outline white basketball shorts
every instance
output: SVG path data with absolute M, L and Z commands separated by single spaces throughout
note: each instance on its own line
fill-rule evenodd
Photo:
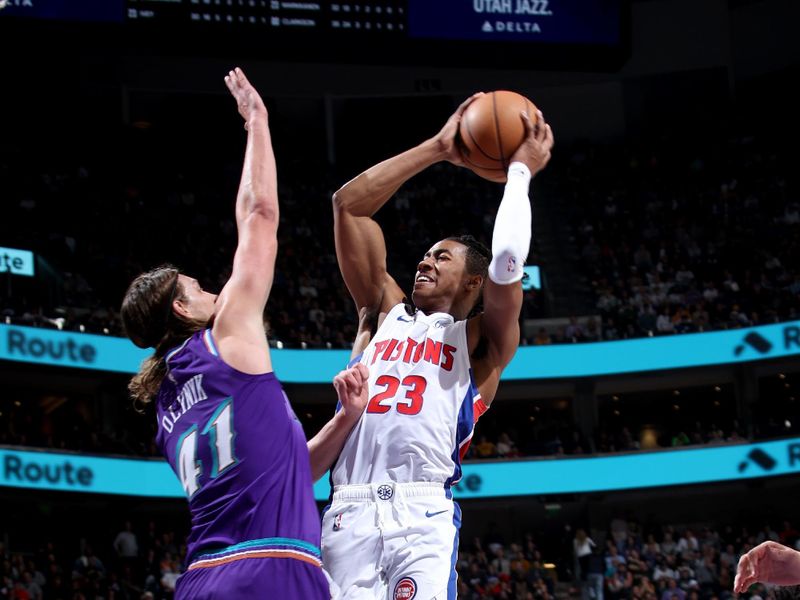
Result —
M 456 598 L 456 563 L 461 515 L 460 508 L 447 494 L 442 483 L 390 483 L 335 486 L 331 505 L 325 511 L 322 523 L 322 557 L 324 567 L 339 588 L 341 600 L 447 600 Z

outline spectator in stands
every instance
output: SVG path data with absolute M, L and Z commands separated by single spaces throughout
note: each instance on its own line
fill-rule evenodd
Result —
M 93 552 L 91 545 L 85 543 L 83 552 L 75 561 L 73 569 L 73 574 L 84 577 L 90 578 L 96 576 L 103 576 L 105 573 L 105 567 L 100 559 Z
M 594 316 L 590 316 L 587 320 L 585 329 L 584 334 L 583 341 L 588 342 L 596 342 L 601 340 L 602 334 L 600 330 L 600 326 L 597 320 Z
M 713 592 L 714 584 L 718 579 L 717 568 L 713 555 L 696 559 L 694 563 L 694 570 L 695 578 L 698 584 L 702 596 L 706 597 Z
M 22 578 L 23 584 L 30 600 L 43 600 L 43 591 L 40 585 L 35 581 L 31 572 L 29 571 L 25 571 Z
M 159 582 L 163 589 L 170 594 L 174 593 L 177 580 L 180 574 L 180 569 L 178 564 L 169 552 L 165 552 L 164 557 L 161 562 L 161 576 Z
M 766 523 L 756 536 L 755 540 L 756 544 L 760 544 L 764 542 L 769 540 L 774 541 L 779 541 L 780 537 L 777 532 L 773 530 L 769 523 Z
M 617 546 L 612 540 L 608 540 L 607 543 L 605 559 L 606 565 L 606 575 L 615 571 L 617 565 L 625 563 L 626 560 L 624 556 L 619 553 Z
M 726 544 L 725 549 L 721 552 L 719 556 L 719 562 L 721 567 L 734 568 L 738 563 L 739 558 L 739 554 L 736 553 L 734 545 L 729 543 L 730 544 Z
M 686 600 L 686 592 L 679 587 L 675 578 L 667 578 L 667 586 L 661 594 L 661 600 Z
M 674 324 L 668 313 L 666 308 L 662 308 L 659 312 L 656 321 L 656 330 L 659 335 L 666 335 L 675 333 L 675 329 Z
M 651 580 L 645 575 L 634 578 L 634 584 L 631 593 L 631 598 L 634 600 L 655 600 L 657 597 L 656 589 Z
M 495 557 L 492 559 L 491 565 L 495 573 L 500 573 L 509 575 L 511 571 L 511 562 L 505 554 L 504 548 L 502 546 L 497 548 L 494 552 Z
M 573 540 L 573 549 L 576 567 L 575 570 L 578 581 L 586 582 L 589 571 L 589 562 L 596 546 L 595 542 L 587 534 L 584 528 L 577 528 Z
M 629 545 L 626 554 L 626 562 L 628 570 L 634 577 L 639 575 L 646 574 L 649 569 L 647 564 L 640 556 L 638 549 L 634 546 Z
M 569 318 L 569 324 L 565 327 L 564 336 L 565 341 L 569 343 L 576 343 L 585 341 L 586 333 L 582 325 L 578 322 L 575 316 Z
M 504 432 L 499 435 L 496 447 L 497 456 L 501 458 L 515 458 L 521 456 L 516 446 L 507 433 Z
M 656 541 L 654 533 L 649 533 L 642 552 L 642 557 L 647 561 L 648 565 L 652 567 L 661 553 L 661 545 Z
M 688 593 L 694 582 L 696 585 L 694 570 L 687 564 L 691 561 L 684 559 L 688 562 L 685 564 L 681 564 L 678 569 L 678 578 L 677 582 L 679 587 Z
M 609 591 L 609 597 L 613 600 L 630 598 L 633 586 L 633 575 L 628 571 L 627 566 L 624 562 L 615 562 L 615 565 L 606 578 L 606 585 Z
M 682 556 L 684 560 L 688 560 L 692 555 L 692 553 L 699 551 L 699 542 L 693 531 L 691 529 L 687 529 L 678 541 L 676 550 Z
M 656 565 L 653 571 L 653 581 L 658 584 L 671 579 L 677 579 L 678 574 L 668 563 L 664 555 L 659 555 L 656 561 Z
M 113 545 L 118 557 L 124 562 L 130 562 L 136 559 L 139 553 L 138 544 L 136 536 L 133 532 L 133 528 L 130 521 L 125 521 L 123 528 L 117 535 L 114 541 Z
M 544 327 L 540 327 L 533 341 L 533 345 L 548 345 L 552 344 L 552 339 L 550 335 Z
M 640 331 L 644 333 L 645 335 L 650 336 L 654 335 L 657 329 L 657 313 L 650 302 L 644 304 L 641 310 L 639 311 L 637 323 Z
M 595 547 L 588 561 L 586 581 L 582 584 L 581 591 L 581 596 L 582 600 L 604 600 L 605 563 L 601 552 L 599 548 Z
M 497 458 L 497 450 L 495 444 L 488 440 L 485 435 L 481 435 L 478 443 L 475 448 L 476 457 L 484 459 L 489 458 Z

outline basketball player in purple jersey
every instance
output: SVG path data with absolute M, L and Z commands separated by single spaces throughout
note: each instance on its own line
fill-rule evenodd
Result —
M 239 238 L 230 278 L 218 296 L 203 290 L 196 280 L 171 267 L 161 267 L 137 277 L 126 292 L 121 313 L 128 337 L 138 346 L 156 348 L 128 387 L 139 402 L 155 401 L 158 426 L 157 443 L 177 475 L 189 501 L 193 527 L 188 540 L 188 570 L 178 579 L 175 598 L 199 600 L 268 598 L 330 600 L 330 586 L 320 562 L 320 522 L 311 484 L 327 471 L 366 404 L 366 367 L 341 372 L 333 381 L 343 409 L 308 443 L 273 370 L 262 317 L 273 280 L 279 217 L 276 171 L 265 104 L 238 67 L 224 79 L 235 100 L 248 132 L 243 169 L 235 210 Z
M 340 268 L 360 317 L 353 358 L 369 368 L 370 400 L 331 471 L 333 499 L 323 519 L 322 546 L 325 565 L 346 600 L 454 600 L 456 592 L 455 564 L 461 511 L 452 500 L 451 486 L 461 478 L 460 460 L 469 444 L 475 422 L 495 397 L 501 373 L 514 356 L 519 343 L 519 318 L 523 295 L 520 283 L 531 237 L 532 216 L 528 192 L 530 179 L 548 164 L 554 135 L 539 111 L 534 125 L 531 115 L 519 114 L 528 132 L 521 146 L 509 159 L 508 178 L 495 220 L 491 252 L 470 236 L 449 237 L 434 244 L 419 262 L 411 297 L 413 306 L 387 270 L 385 238 L 373 215 L 414 175 L 441 160 L 463 165 L 456 137 L 462 113 L 477 95 L 462 104 L 436 136 L 407 151 L 371 167 L 338 190 L 333 197 L 335 241 Z M 477 315 L 474 309 L 482 296 L 484 310 Z

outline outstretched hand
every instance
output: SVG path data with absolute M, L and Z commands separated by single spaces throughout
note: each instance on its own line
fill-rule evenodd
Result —
M 780 585 L 795 585 L 800 584 L 800 552 L 773 541 L 766 541 L 752 549 L 740 558 L 734 582 L 734 592 L 743 593 L 753 584 L 758 582 Z
M 535 125 L 531 120 L 530 116 L 524 111 L 520 114 L 526 129 L 526 135 L 521 145 L 510 158 L 510 162 L 518 161 L 525 164 L 533 175 L 542 170 L 549 162 L 554 141 L 552 130 L 545 121 L 542 112 L 537 110 L 537 117 Z
M 369 372 L 366 366 L 358 362 L 354 367 L 342 371 L 334 377 L 333 384 L 342 407 L 342 412 L 345 417 L 354 421 L 360 417 L 367 405 L 368 401 L 368 384 Z
M 484 94 L 483 92 L 478 92 L 465 100 L 450 117 L 434 139 L 442 156 L 442 160 L 446 160 L 458 166 L 463 166 L 464 163 L 458 141 L 458 135 L 460 123 L 464 112 L 469 105 Z
M 248 129 L 248 122 L 254 117 L 260 115 L 267 116 L 267 109 L 261 97 L 257 91 L 249 81 L 242 70 L 237 67 L 228 74 L 224 79 L 227 87 L 236 101 L 240 115 L 245 119 L 245 129 Z

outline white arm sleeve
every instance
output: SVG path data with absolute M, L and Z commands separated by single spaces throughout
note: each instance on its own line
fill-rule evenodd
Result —
M 520 281 L 523 276 L 523 266 L 528 254 L 531 238 L 532 211 L 528 194 L 531 175 L 527 166 L 520 162 L 514 162 L 509 166 L 507 181 L 503 197 L 497 212 L 492 236 L 492 258 L 488 271 L 489 279 L 498 284 L 507 285 Z

